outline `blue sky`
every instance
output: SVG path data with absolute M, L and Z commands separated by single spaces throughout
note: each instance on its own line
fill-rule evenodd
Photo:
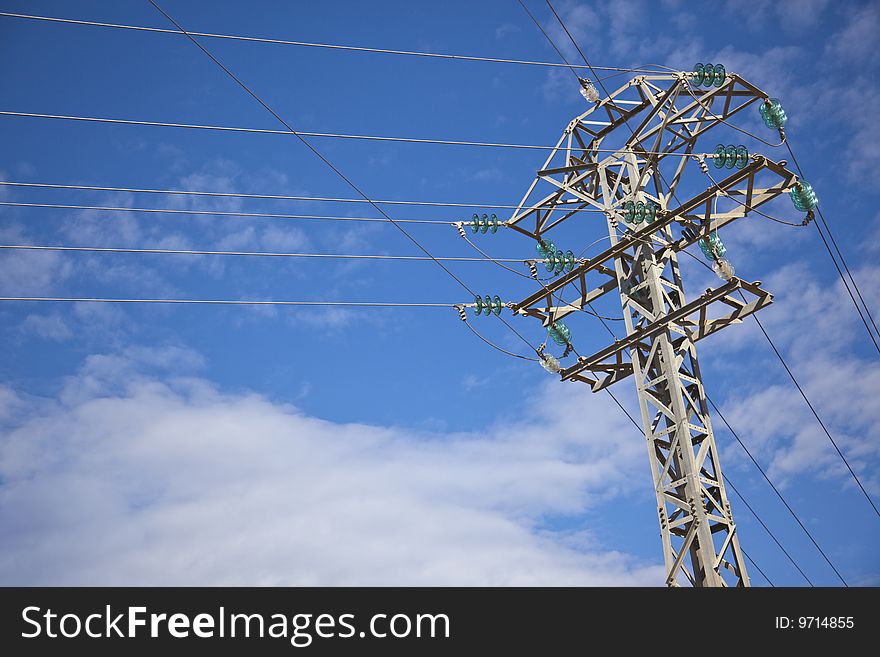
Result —
M 606 396 L 556 381 L 535 364 L 509 358 L 476 340 L 451 309 L 369 309 L 125 306 L 7 302 L 0 306 L 0 334 L 6 346 L 0 365 L 0 523 L 0 582 L 30 584 L 662 584 L 660 545 L 644 441 Z M 633 67 L 652 63 L 687 70 L 697 61 L 721 62 L 784 102 L 788 135 L 875 317 L 880 301 L 877 126 L 878 7 L 870 2 L 628 2 L 558 3 L 557 8 L 595 65 Z M 300 130 L 550 145 L 586 106 L 567 70 L 208 40 L 204 43 L 288 122 Z M 273 118 L 184 37 L 0 18 L 0 65 L 5 83 L 0 110 L 277 129 Z M 354 193 L 293 137 L 0 117 L 0 180 L 351 198 Z M 764 282 L 777 301 L 760 316 L 872 495 L 880 499 L 880 416 L 878 359 L 813 228 L 797 229 L 750 217 L 733 225 L 723 237 L 740 276 Z M 436 264 L 2 251 L 0 257 L 1 295 L 285 299 L 458 303 L 472 300 Z M 752 321 L 699 344 L 707 388 L 851 585 L 879 583 L 880 526 Z M 430 3 L 238 3 L 165 0 L 162 6 L 188 30 L 556 62 L 557 56 L 515 0 Z M 0 242 L 114 247 L 419 254 L 392 225 L 96 212 L 1 207 Z M 489 203 L 517 203 L 544 159 L 539 151 L 314 139 L 312 143 L 373 198 L 473 203 L 466 208 L 388 206 L 392 218 L 460 220 Z M 376 217 L 362 204 L 198 198 L 0 187 L 0 201 Z M 816 584 L 835 585 L 838 581 L 717 420 L 724 469 Z M 1 2 L 2 11 L 170 28 L 147 1 Z M 776 585 L 805 584 L 737 498 L 731 498 L 743 544 Z M 533 290 L 529 282 L 487 263 L 451 263 L 450 268 L 474 289 L 515 301 Z M 475 255 L 450 226 L 407 227 L 437 256 Z M 608 342 L 603 327 L 585 316 L 570 322 L 577 349 L 588 354 Z M 533 245 L 503 232 L 478 242 L 497 257 L 532 257 Z M 779 161 L 788 153 L 719 129 L 705 148 L 732 141 Z M 473 322 L 505 349 L 527 351 L 495 318 Z M 528 4 L 573 62 L 576 57 L 543 2 Z M 717 281 L 685 261 L 690 298 Z M 545 337 L 537 323 L 514 317 L 508 320 L 535 345 Z M 603 234 L 599 223 L 571 236 L 582 247 Z M 755 112 L 737 123 L 769 139 Z M 798 217 L 786 198 L 770 207 L 781 219 Z M 614 391 L 633 408 L 634 384 L 625 380 Z M 706 188 L 697 174 L 687 189 Z

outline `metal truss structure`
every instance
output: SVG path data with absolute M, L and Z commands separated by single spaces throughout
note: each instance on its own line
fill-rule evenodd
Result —
M 688 167 L 706 170 L 706 157 L 695 150 L 698 138 L 747 107 L 767 100 L 767 95 L 738 76 L 729 74 L 719 87 L 693 88 L 687 73 L 639 75 L 571 122 L 506 226 L 541 243 L 554 228 L 567 221 L 593 221 L 588 208 L 605 214 L 610 246 L 597 256 L 584 260 L 519 303 L 510 304 L 515 313 L 539 319 L 548 328 L 572 313 L 587 309 L 596 299 L 617 290 L 623 310 L 627 336 L 561 370 L 561 379 L 589 383 L 595 392 L 632 375 L 635 379 L 655 491 L 668 586 L 749 586 L 749 579 L 725 487 L 694 344 L 772 303 L 772 295 L 756 283 L 733 277 L 690 302 L 685 299 L 677 253 L 791 189 L 798 179 L 780 163 L 753 154 L 746 165 L 681 203 L 676 195 Z M 626 223 L 623 218 L 626 201 L 655 203 L 656 217 L 649 223 Z M 719 198 L 727 198 L 728 210 L 716 211 Z

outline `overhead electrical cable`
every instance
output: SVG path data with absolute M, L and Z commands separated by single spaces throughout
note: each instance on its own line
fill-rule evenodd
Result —
M 240 133 L 282 135 L 292 135 L 300 137 L 358 140 L 403 143 L 427 144 L 529 150 L 553 150 L 555 146 L 509 143 L 486 142 L 462 140 L 452 140 L 390 136 L 348 134 L 344 133 L 316 132 L 232 126 L 225 126 L 206 124 L 196 124 L 112 118 L 13 111 L 0 111 L 0 115 L 5 116 L 111 124 L 188 129 Z
M 0 206 L 71 210 L 84 211 L 97 211 L 121 213 L 138 213 L 184 215 L 256 218 L 301 220 L 389 223 L 387 219 L 379 217 L 355 217 L 324 215 L 308 215 L 273 213 L 239 212 L 229 211 L 182 209 L 129 207 L 125 206 L 101 206 L 0 201 Z M 399 223 L 403 223 L 446 226 L 454 225 L 454 221 L 408 219 L 395 219 Z
M 384 54 L 467 61 L 523 65 L 556 68 L 566 66 L 558 63 L 495 57 L 490 57 L 445 53 L 378 48 L 326 43 L 301 41 L 216 33 L 196 32 L 144 26 L 73 19 L 6 12 L 0 12 L 0 16 L 5 17 L 38 21 L 165 34 L 211 38 L 270 44 Z M 623 73 L 653 73 L 654 71 L 646 69 L 614 67 L 595 67 L 599 70 L 615 71 Z
M 856 293 L 863 306 L 868 318 L 876 333 L 880 336 L 880 331 L 868 307 L 841 251 L 822 212 L 821 205 L 817 205 L 816 210 L 821 223 L 828 235 Z M 864 317 L 838 265 L 826 239 L 817 222 L 817 229 L 842 281 L 854 303 L 863 321 L 870 332 Z M 799 174 L 803 178 L 804 174 L 799 164 L 789 141 L 786 141 L 786 146 Z
M 289 131 L 295 135 L 306 147 L 351 188 L 360 196 L 369 201 L 373 208 L 390 221 L 405 236 L 426 255 L 434 260 L 448 275 L 473 296 L 477 295 L 457 276 L 441 262 L 437 260 L 423 245 L 404 228 L 396 222 L 358 186 L 319 151 L 315 148 L 305 136 L 299 133 L 258 95 L 194 37 L 190 34 L 153 0 L 149 0 L 150 4 L 178 29 L 186 35 L 189 40 L 220 68 L 239 86 Z M 521 340 L 534 350 L 530 342 L 505 320 L 499 315 L 498 319 Z
M 94 303 L 149 304 L 176 304 L 255 306 L 329 306 L 383 308 L 453 308 L 462 304 L 444 303 L 418 303 L 325 301 L 321 300 L 310 301 L 306 300 L 243 300 L 219 299 L 152 298 L 116 298 L 94 297 L 48 297 L 2 296 L 0 301 L 33 302 L 61 302 Z
M 240 133 L 280 135 L 291 135 L 303 137 L 403 143 L 508 149 L 551 151 L 556 149 L 558 145 L 546 145 L 498 142 L 411 137 L 301 131 L 207 124 L 197 124 L 86 116 L 79 115 L 53 114 L 5 110 L 0 110 L 0 116 L 94 123 L 173 128 Z M 694 153 L 684 153 L 606 148 L 608 149 L 597 149 L 592 152 L 603 153 L 617 153 L 630 152 L 640 155 L 661 155 L 667 157 L 696 158 Z
M 813 405 L 786 362 L 784 358 L 770 338 L 757 316 L 753 316 L 761 331 L 765 336 L 797 389 L 830 442 L 852 477 L 878 517 L 880 519 L 880 510 L 870 496 L 856 473 L 834 439 Z
M 46 189 L 89 191 L 99 191 L 147 194 L 178 195 L 217 198 L 237 198 L 267 200 L 284 200 L 312 202 L 371 203 L 364 198 L 343 198 L 294 195 L 264 194 L 232 192 L 137 188 L 127 187 L 47 183 L 40 182 L 0 181 L 0 186 Z M 374 199 L 372 202 L 383 205 L 477 208 L 496 209 L 518 209 L 518 205 L 483 203 L 442 202 L 409 200 L 382 200 Z M 566 212 L 603 212 L 600 210 L 592 208 L 575 209 L 566 209 Z M 397 218 L 398 223 L 404 221 Z
M 523 259 L 455 256 L 444 257 L 376 254 L 342 254 L 295 252 L 230 251 L 226 250 L 205 250 L 158 248 L 139 248 L 57 245 L 11 244 L 0 244 L 0 250 L 20 250 L 74 252 L 181 255 L 204 256 L 229 256 L 338 259 L 382 260 L 399 261 L 434 261 L 491 263 L 495 261 L 507 263 L 522 263 Z

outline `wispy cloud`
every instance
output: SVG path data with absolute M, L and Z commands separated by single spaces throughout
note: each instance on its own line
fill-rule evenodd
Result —
M 58 399 L 35 405 L 7 389 L 0 389 L 0 401 L 14 427 L 0 439 L 0 519 L 7 530 L 0 536 L 0 580 L 5 584 L 523 584 L 657 584 L 663 579 L 659 565 L 643 564 L 594 540 L 573 541 L 571 531 L 551 532 L 544 527 L 547 516 L 580 514 L 615 492 L 608 482 L 624 481 L 643 449 L 641 441 L 608 441 L 609 433 L 631 434 L 621 420 L 587 392 L 566 387 L 563 395 L 542 396 L 540 407 L 515 424 L 504 423 L 481 434 L 418 434 L 396 428 L 326 422 L 254 395 L 225 395 L 204 380 L 167 378 L 164 383 L 142 372 L 143 365 L 178 361 L 180 354 L 166 351 L 91 358 Z M 591 416 L 589 430 L 582 425 L 583 412 Z

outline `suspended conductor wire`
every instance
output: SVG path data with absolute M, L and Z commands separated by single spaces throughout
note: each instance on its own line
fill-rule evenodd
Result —
M 749 449 L 748 449 L 728 422 L 718 407 L 707 394 L 706 399 L 734 437 L 749 457 L 752 462 L 797 522 L 819 552 L 843 584 L 848 588 L 848 584 L 818 543 L 782 495 L 756 460 Z
M 255 218 L 328 221 L 342 221 L 388 223 L 388 219 L 377 217 L 352 217 L 325 215 L 309 215 L 265 213 L 178 209 L 160 208 L 145 208 L 120 206 L 116 207 L 85 205 L 57 204 L 0 201 L 0 206 L 52 209 L 97 211 L 112 212 L 209 216 Z M 407 219 L 395 219 L 399 223 L 450 226 L 454 221 Z
M 880 518 L 880 511 L 866 490 L 858 476 L 853 469 L 817 412 L 797 380 L 783 357 L 770 338 L 757 316 L 754 317 L 761 331 L 765 336 L 800 394 L 803 398 L 812 413 L 850 473 L 877 516 Z
M 457 276 L 441 262 L 437 260 L 425 247 L 404 228 L 396 222 L 358 186 L 308 141 L 305 136 L 299 133 L 252 90 L 204 46 L 167 13 L 153 0 L 149 0 L 150 4 L 189 39 L 198 48 L 291 133 L 295 135 L 308 149 L 360 196 L 369 201 L 371 206 L 394 225 L 405 236 L 426 255 L 434 260 L 448 275 L 473 296 L 474 292 Z M 531 348 L 533 348 L 530 342 L 505 320 L 499 316 L 501 322 Z
M 299 41 L 217 33 L 194 32 L 125 24 L 111 23 L 4 12 L 0 12 L 0 16 L 57 23 L 176 35 L 191 35 L 197 37 L 232 40 L 249 42 L 350 51 L 444 59 L 523 65 L 557 68 L 565 66 L 559 63 L 492 57 L 486 57 L 454 54 L 365 47 L 337 44 Z M 654 71 L 615 67 L 595 67 L 600 70 L 615 71 L 622 73 L 650 73 Z
M 6 296 L 0 297 L 0 301 L 31 302 L 61 302 L 94 303 L 149 304 L 173 304 L 253 306 L 329 306 L 379 308 L 453 308 L 461 304 L 445 303 L 413 303 L 379 302 L 312 301 L 292 300 L 253 300 L 154 298 L 113 298 L 91 297 L 23 297 Z
M 816 209 L 819 216 L 820 220 L 833 244 L 839 258 L 845 269 L 854 288 L 875 331 L 880 334 L 876 323 L 847 264 L 845 259 L 834 237 L 821 209 L 821 204 Z M 862 314 L 845 280 L 841 271 L 821 230 L 817 223 L 817 229 L 829 254 L 837 269 L 839 275 L 851 297 L 861 317 Z M 786 142 L 787 149 L 802 179 L 804 174 L 801 168 L 790 144 Z M 868 327 L 864 317 L 862 315 L 862 320 Z
M 537 362 L 540 360 L 534 357 L 526 356 L 509 351 L 495 344 L 486 338 L 470 324 L 465 315 L 462 319 L 463 323 L 481 340 L 489 346 L 496 350 L 509 356 L 524 360 Z M 463 310 L 465 309 L 460 306 L 456 306 L 459 307 Z
M 144 254 L 207 256 L 279 257 L 288 258 L 340 259 L 399 261 L 429 261 L 468 262 L 490 263 L 490 259 L 464 256 L 439 257 L 375 254 L 344 254 L 293 252 L 233 251 L 217 250 L 110 247 L 18 244 L 0 244 L 0 250 L 20 250 L 43 251 Z M 506 262 L 522 262 L 518 259 L 504 258 L 497 259 L 497 263 Z
M 189 129 L 257 134 L 294 135 L 300 137 L 323 138 L 423 144 L 534 150 L 553 150 L 557 146 L 469 141 L 370 135 L 300 131 L 232 126 L 224 126 L 205 124 L 195 124 L 111 118 L 10 111 L 0 111 L 0 115 L 31 118 L 143 126 Z
M 33 182 L 0 181 L 0 186 L 66 190 L 93 191 L 176 195 L 218 198 L 238 198 L 268 200 L 283 200 L 317 202 L 363 203 L 370 203 L 362 198 L 345 198 L 286 195 L 253 194 L 247 193 L 164 189 L 155 189 L 86 185 L 75 185 Z M 440 202 L 404 200 L 373 200 L 377 204 L 390 205 L 473 208 L 477 207 L 489 209 L 518 209 L 519 205 L 482 203 Z M 578 212 L 598 213 L 603 211 L 595 208 L 577 208 L 566 210 L 571 213 Z M 398 223 L 410 220 L 397 219 Z M 447 225 L 454 222 L 439 222 Z M 95 207 L 90 207 L 85 209 L 102 209 Z
M 320 132 L 299 131 L 235 126 L 224 126 L 209 124 L 196 124 L 99 117 L 39 113 L 3 110 L 0 115 L 16 117 L 123 125 L 188 129 L 240 133 L 280 135 L 291 135 L 303 137 L 403 143 L 528 150 L 552 151 L 558 149 L 558 145 L 547 145 L 444 139 Z M 667 157 L 676 157 L 691 158 L 694 154 L 659 151 L 636 150 L 632 149 L 594 148 L 591 152 L 600 153 L 632 153 L 638 155 L 661 155 Z
M 553 40 L 545 30 L 541 24 L 527 7 L 523 0 L 517 0 L 529 17 L 542 33 L 543 33 L 547 40 L 565 64 L 561 65 L 567 67 L 575 76 L 580 81 L 580 77 L 577 75 L 576 66 L 571 65 L 563 53 L 557 46 Z M 587 66 L 595 76 L 595 70 L 587 64 Z

